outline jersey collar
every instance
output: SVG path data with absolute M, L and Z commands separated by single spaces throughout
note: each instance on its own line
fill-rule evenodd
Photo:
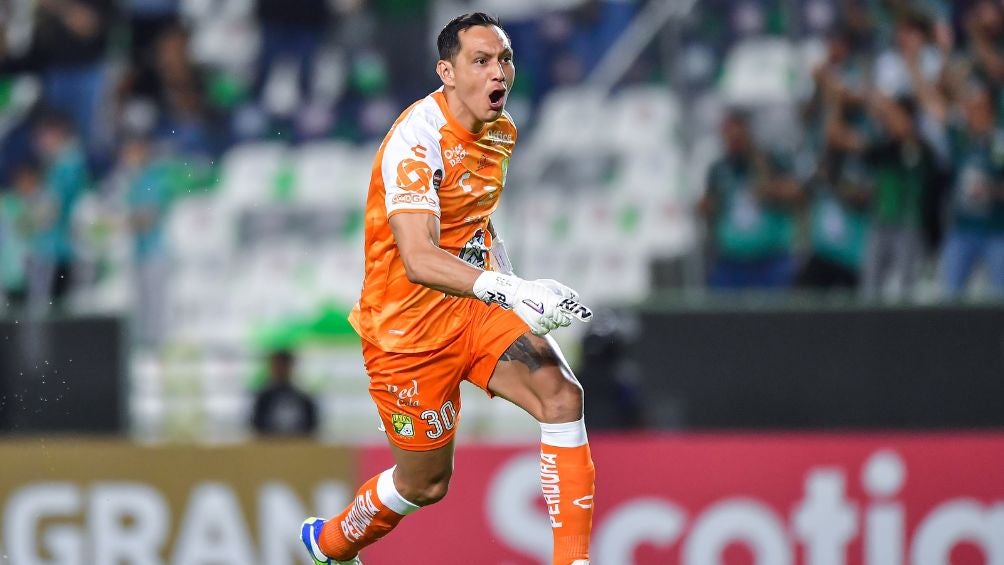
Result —
M 475 133 L 468 130 L 455 118 L 449 109 L 443 89 L 442 87 L 435 91 L 432 95 L 446 119 L 452 132 L 463 141 L 472 142 L 478 141 L 482 136 L 488 124 L 484 124 L 481 130 Z

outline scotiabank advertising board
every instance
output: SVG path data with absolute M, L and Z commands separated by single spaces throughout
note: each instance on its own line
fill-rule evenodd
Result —
M 1004 436 L 950 435 L 833 435 L 698 435 L 646 437 L 592 437 L 593 457 L 597 468 L 592 565 L 1004 565 Z M 550 563 L 551 535 L 539 487 L 539 458 L 533 446 L 523 447 L 459 447 L 453 481 L 447 499 L 406 519 L 397 530 L 363 554 L 366 564 L 405 563 L 409 565 L 522 565 Z M 362 453 L 363 475 L 373 475 L 391 464 L 387 450 L 375 448 Z
M 593 452 L 598 474 L 592 564 L 601 565 L 1004 565 L 1004 434 L 993 436 L 955 435 L 894 436 L 802 435 L 592 437 Z M 307 565 L 298 538 L 299 521 L 308 514 L 330 516 L 343 508 L 360 482 L 391 465 L 388 448 L 344 449 L 313 443 L 264 443 L 228 447 L 152 446 L 72 440 L 28 440 L 0 443 L 0 565 Z M 539 485 L 539 457 L 533 444 L 513 447 L 459 447 L 451 491 L 444 501 L 406 518 L 399 528 L 363 554 L 365 565 L 549 565 L 552 536 Z

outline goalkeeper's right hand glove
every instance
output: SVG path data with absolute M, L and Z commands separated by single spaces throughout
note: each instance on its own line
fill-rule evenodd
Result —
M 513 310 L 530 328 L 532 333 L 541 336 L 558 327 L 571 325 L 572 317 L 561 307 L 566 298 L 563 293 L 541 282 L 523 280 L 518 277 L 490 271 L 486 271 L 480 275 L 475 282 L 473 291 L 478 298 L 487 303 L 496 303 L 504 308 Z
M 584 322 L 589 322 L 592 317 L 592 311 L 586 306 L 578 301 L 579 295 L 575 290 L 553 279 L 538 279 L 533 282 L 542 284 L 550 289 L 554 292 L 561 295 L 564 299 L 560 305 L 560 310 Z

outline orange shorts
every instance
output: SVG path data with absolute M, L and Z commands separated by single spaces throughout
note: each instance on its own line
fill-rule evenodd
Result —
M 487 387 L 499 358 L 518 337 L 529 331 L 528 327 L 517 315 L 494 304 L 488 305 L 479 302 L 473 320 L 454 341 L 439 349 L 412 353 L 385 352 L 366 340 L 362 341 L 363 356 L 370 379 L 369 392 L 376 405 L 387 436 L 394 445 L 409 451 L 428 451 L 445 445 L 453 438 L 460 418 L 461 406 L 460 383 L 465 379 L 492 396 Z

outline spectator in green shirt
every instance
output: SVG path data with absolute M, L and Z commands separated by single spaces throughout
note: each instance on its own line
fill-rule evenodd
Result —
M 170 188 L 171 178 L 168 163 L 156 157 L 151 140 L 143 136 L 132 136 L 124 142 L 120 150 L 118 162 L 112 176 L 124 186 L 130 226 L 134 243 L 133 263 L 136 280 L 136 297 L 135 318 L 132 328 L 135 342 L 144 345 L 159 345 L 163 336 L 165 317 L 165 300 L 169 270 L 169 261 L 164 233 L 170 201 Z
M 752 137 L 747 116 L 739 112 L 731 112 L 725 117 L 721 129 L 726 154 L 711 166 L 708 173 L 706 193 L 701 203 L 701 210 L 708 219 L 717 257 L 709 278 L 709 286 L 719 289 L 762 288 L 782 288 L 790 285 L 794 276 L 793 246 L 794 228 L 793 209 L 802 199 L 801 189 L 791 172 L 789 163 L 758 148 Z
M 859 154 L 830 150 L 824 157 L 820 169 L 808 184 L 808 192 L 812 199 L 809 216 L 811 254 L 799 272 L 797 283 L 800 287 L 825 289 L 836 288 L 854 289 L 858 287 L 861 262 L 868 225 L 867 202 L 867 190 L 870 185 L 867 170 Z
M 816 88 L 806 112 L 807 122 L 819 133 L 817 169 L 807 183 L 807 193 L 810 198 L 809 221 L 811 250 L 808 258 L 802 266 L 797 279 L 798 286 L 808 288 L 857 288 L 868 220 L 867 208 L 871 182 L 870 172 L 854 142 L 860 136 L 867 135 L 870 125 L 866 111 L 866 85 L 864 81 L 864 65 L 854 47 L 854 38 L 849 29 L 840 29 L 832 35 L 828 44 L 828 56 L 813 73 Z
M 89 176 L 84 153 L 74 133 L 73 127 L 65 116 L 54 113 L 43 116 L 35 126 L 34 137 L 36 148 L 44 164 L 44 192 L 46 199 L 51 199 L 52 215 L 49 221 L 34 234 L 33 241 L 28 302 L 31 309 L 36 312 L 46 309 L 47 305 L 59 302 L 67 292 L 71 283 L 74 252 L 71 222 L 77 203 L 89 184 Z
M 980 263 L 986 266 L 990 284 L 995 294 L 1004 296 L 1004 129 L 998 123 L 990 92 L 984 85 L 974 84 L 969 87 L 963 96 L 961 112 L 946 117 L 946 128 L 955 167 L 950 198 L 950 230 L 942 249 L 940 270 L 942 283 L 947 295 L 954 297 L 964 292 L 973 273 Z
M 34 234 L 51 223 L 52 211 L 51 199 L 46 196 L 43 189 L 40 169 L 36 162 L 29 159 L 18 164 L 11 176 L 11 189 L 0 197 L 0 285 L 6 297 L 8 307 L 18 307 L 24 303 L 28 287 L 28 269 L 34 242 Z
M 909 298 L 915 286 L 924 249 L 923 234 L 925 219 L 925 208 L 936 188 L 938 175 L 935 153 L 920 135 L 917 125 L 918 110 L 916 101 L 913 97 L 886 98 L 879 95 L 872 98 L 872 110 L 885 132 L 880 138 L 864 146 L 863 157 L 872 172 L 874 186 L 871 198 L 871 231 L 865 251 L 862 275 L 862 289 L 866 298 L 878 298 L 887 288 L 895 288 L 897 296 Z
M 50 298 L 57 274 L 55 259 L 58 239 L 56 235 L 59 209 L 58 197 L 45 186 L 41 170 L 32 161 L 25 161 L 19 166 L 14 176 L 14 191 L 4 197 L 3 210 L 10 238 L 4 248 L 4 253 L 12 252 L 12 256 L 6 256 L 4 260 L 8 276 L 12 277 L 7 282 L 15 287 L 14 298 L 23 298 L 35 314 L 42 311 Z M 19 290 L 19 283 L 23 284 Z

